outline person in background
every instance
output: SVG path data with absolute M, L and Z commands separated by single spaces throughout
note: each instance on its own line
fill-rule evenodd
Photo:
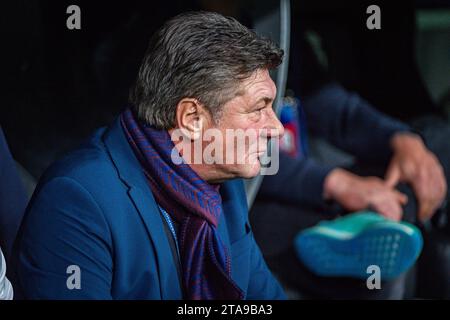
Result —
M 13 248 L 13 244 L 28 201 L 27 194 L 19 173 L 18 169 L 9 149 L 6 139 L 0 126 L 0 177 L 1 181 L 0 188 L 0 246 L 4 253 L 6 261 L 9 261 Z
M 15 238 L 28 201 L 25 189 L 21 180 L 14 160 L 11 154 L 1 127 L 0 128 L 0 177 L 1 181 L 0 188 L 0 300 L 11 300 L 13 297 L 13 289 L 11 284 L 6 275 L 10 271 L 7 267 L 7 262 L 10 263 Z
M 309 22 L 316 27 L 321 23 L 330 30 L 329 39 L 337 38 L 340 30 L 343 38 L 348 37 L 347 29 L 333 27 L 337 20 L 320 20 L 319 14 L 326 16 L 329 12 L 315 7 L 311 2 L 306 1 L 312 8 L 313 14 L 309 12 L 299 17 L 295 10 L 291 44 L 289 86 L 300 98 L 300 106 L 306 120 L 302 125 L 315 137 L 319 137 L 354 157 L 355 163 L 344 166 L 330 159 L 326 165 L 309 156 L 297 158 L 281 155 L 279 175 L 265 177 L 259 194 L 251 214 L 251 220 L 257 240 L 269 264 L 284 282 L 311 296 L 338 298 L 403 298 L 405 284 L 400 281 L 387 284 L 382 291 L 371 292 L 356 280 L 317 277 L 304 267 L 295 254 L 292 241 L 297 233 L 324 220 L 328 220 L 350 212 L 371 209 L 388 218 L 397 221 L 401 219 L 411 222 L 427 223 L 445 203 L 448 196 L 447 189 L 449 159 L 441 156 L 445 150 L 442 146 L 431 151 L 423 137 L 411 126 L 379 111 L 368 101 L 339 83 L 329 70 L 337 70 L 339 66 L 329 65 L 339 57 L 331 55 L 327 57 L 323 51 L 318 50 L 319 40 L 305 25 Z M 391 85 L 386 95 L 382 92 L 377 94 L 377 101 L 384 100 L 391 105 L 390 96 L 395 87 Z M 414 100 L 415 93 L 419 96 L 418 101 L 427 101 L 423 90 L 410 92 L 408 99 Z M 383 35 L 389 36 L 397 24 L 384 24 Z M 387 54 L 379 55 L 366 63 L 366 67 L 376 65 L 381 56 L 389 58 Z M 391 60 L 403 70 L 410 59 L 405 56 L 405 61 Z M 355 74 L 365 75 L 372 82 L 372 73 L 356 69 Z M 354 27 L 356 34 L 370 34 L 369 30 Z M 376 50 L 385 52 L 392 46 L 378 46 Z M 370 37 L 383 39 L 382 35 L 372 32 Z M 381 84 L 371 84 L 372 90 L 379 90 Z M 339 8 L 328 8 L 338 17 Z M 407 84 L 414 81 L 414 77 L 405 76 Z M 393 71 L 382 66 L 377 72 Z M 359 46 L 361 41 L 352 42 L 352 47 Z M 401 104 L 398 108 L 409 108 L 409 104 Z M 346 74 L 347 70 L 341 73 L 350 77 L 355 73 Z M 414 86 L 421 87 L 421 83 L 417 80 Z M 331 51 L 341 48 L 332 47 Z M 402 72 L 395 75 L 404 76 Z

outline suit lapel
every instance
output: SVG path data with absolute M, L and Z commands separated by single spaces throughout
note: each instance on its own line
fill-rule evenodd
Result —
M 150 188 L 141 169 L 141 165 L 136 158 L 132 150 L 122 129 L 119 118 L 118 118 L 105 134 L 103 138 L 106 147 L 117 170 L 120 178 L 128 187 L 128 194 L 145 226 L 154 248 L 157 262 L 161 295 L 161 299 L 169 299 L 182 298 L 181 288 L 179 286 L 179 281 L 175 264 L 167 237 L 164 231 L 163 221 Z

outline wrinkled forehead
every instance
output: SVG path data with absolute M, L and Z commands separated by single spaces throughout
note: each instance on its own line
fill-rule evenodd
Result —
M 266 97 L 274 100 L 276 95 L 276 86 L 274 82 L 271 78 L 268 70 L 264 69 L 265 70 L 258 70 L 248 78 L 243 81 L 241 85 L 241 93 L 243 97 L 247 100 L 254 100 L 256 101 L 262 97 Z

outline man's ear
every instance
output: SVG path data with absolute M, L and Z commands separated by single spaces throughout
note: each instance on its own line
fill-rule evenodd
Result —
M 206 127 L 210 121 L 210 116 L 208 111 L 197 99 L 189 98 L 184 98 L 178 102 L 176 112 L 176 120 L 177 126 L 182 132 L 186 136 L 192 140 L 196 140 L 200 137 L 202 132 Z

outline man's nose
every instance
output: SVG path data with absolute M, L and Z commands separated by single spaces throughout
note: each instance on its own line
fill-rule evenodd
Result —
M 267 126 L 269 133 L 269 137 L 273 138 L 278 137 L 282 137 L 284 133 L 284 127 L 276 115 L 274 111 L 275 110 L 271 110 Z

